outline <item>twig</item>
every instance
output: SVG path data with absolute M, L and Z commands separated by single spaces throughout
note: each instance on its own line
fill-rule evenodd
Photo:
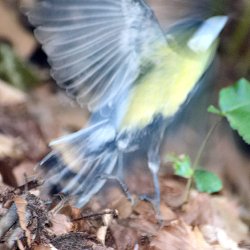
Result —
M 90 219 L 98 217 L 103 217 L 101 216 L 109 214 L 113 215 L 114 218 L 118 216 L 118 214 L 117 210 L 108 210 L 110 211 L 105 211 L 100 213 L 96 213 L 87 215 L 84 215 L 79 218 L 77 218 L 70 221 L 74 222 L 85 219 Z
M 44 181 L 36 179 L 25 183 L 25 184 L 18 187 L 14 190 L 14 193 L 17 194 L 23 193 L 24 191 L 28 191 L 40 186 L 44 183 L 42 182 Z

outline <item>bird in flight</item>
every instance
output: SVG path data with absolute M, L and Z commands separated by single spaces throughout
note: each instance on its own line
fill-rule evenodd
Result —
M 55 140 L 50 143 L 51 151 L 41 162 L 41 166 L 47 171 L 47 183 L 50 188 L 56 187 L 57 191 L 73 197 L 74 204 L 79 207 L 84 206 L 103 186 L 109 178 L 116 178 L 120 183 L 124 183 L 124 167 L 123 157 L 126 153 L 144 148 L 147 152 L 148 167 L 152 175 L 154 186 L 154 196 L 145 195 L 143 198 L 150 201 L 159 212 L 160 196 L 158 173 L 160 165 L 160 157 L 159 152 L 164 131 L 182 107 L 196 90 L 201 78 L 207 70 L 213 59 L 218 45 L 218 37 L 227 20 L 226 16 L 212 16 L 205 19 L 197 16 L 197 18 L 190 17 L 179 22 L 166 31 L 161 26 L 149 4 L 143 0 L 41 0 L 27 13 L 29 20 L 36 27 L 35 36 L 42 45 L 52 69 L 51 74 L 57 83 L 61 87 L 82 106 L 87 106 L 90 116 L 88 124 L 80 131 L 67 135 Z

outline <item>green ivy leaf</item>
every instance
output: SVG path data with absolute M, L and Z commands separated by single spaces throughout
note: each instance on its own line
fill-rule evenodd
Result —
M 240 79 L 235 85 L 225 88 L 220 91 L 219 104 L 220 108 L 222 112 L 226 117 L 229 122 L 231 127 L 237 131 L 248 144 L 250 144 L 250 82 L 245 79 Z
M 212 193 L 217 192 L 221 190 L 223 186 L 221 181 L 218 176 L 211 172 L 204 170 L 200 169 L 196 169 L 194 173 L 194 180 L 197 190 L 201 192 Z
M 189 156 L 185 155 L 177 156 L 171 155 L 166 158 L 171 161 L 173 164 L 174 171 L 175 175 L 177 175 L 186 178 L 191 178 L 193 175 L 193 171 L 191 162 Z

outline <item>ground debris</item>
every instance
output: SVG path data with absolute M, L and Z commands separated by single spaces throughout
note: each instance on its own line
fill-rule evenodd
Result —
M 4 183 L 16 187 L 26 182 L 24 175 L 33 175 L 34 173 L 33 168 L 41 158 L 45 155 L 48 150 L 46 140 L 35 117 L 29 110 L 28 100 L 27 95 L 20 91 L 9 86 L 1 81 L 0 84 L 0 166 L 1 166 L 0 170 L 2 177 Z
M 79 232 L 72 232 L 64 235 L 58 236 L 51 240 L 51 244 L 56 248 L 62 250 L 66 250 L 70 249 L 79 250 L 85 249 L 94 250 L 104 250 L 109 249 L 111 250 L 113 248 L 106 248 L 96 241 L 96 238 L 85 233 Z
M 8 107 L 12 106 L 25 105 L 26 102 L 28 97 L 27 96 L 25 93 L 13 87 L 1 80 L 0 81 L 0 103 L 1 107 Z
M 100 250 L 107 249 L 113 249 L 115 248 L 105 246 L 105 238 L 109 244 L 113 245 L 112 236 L 110 236 L 109 226 L 113 217 L 116 213 L 110 210 L 99 213 L 95 213 L 84 215 L 79 210 L 68 205 L 58 210 L 51 206 L 51 202 L 47 202 L 32 194 L 28 191 L 28 187 L 35 187 L 34 182 L 28 184 L 25 190 L 22 185 L 17 189 L 7 187 L 1 199 L 1 206 L 6 208 L 2 210 L 0 221 L 0 236 L 2 244 L 1 249 L 30 249 L 96 249 Z M 102 240 L 98 240 L 98 231 L 105 226 L 105 229 L 101 235 Z M 60 206 L 60 203 L 56 205 Z M 111 237 L 111 241 L 108 239 Z
M 12 204 L 10 200 L 7 202 L 11 205 L 6 214 L 3 215 L 0 220 L 0 224 L 1 234 L 2 241 L 6 242 L 6 245 L 10 248 L 14 247 L 17 243 L 18 240 L 21 241 L 22 245 L 29 247 L 35 242 L 39 241 L 48 243 L 48 233 L 45 229 L 48 222 L 47 213 L 47 209 L 44 203 L 37 197 L 26 191 L 20 195 L 16 195 L 12 191 Z
M 38 191 L 38 197 L 31 193 L 42 185 L 42 181 L 34 179 L 16 188 L 4 187 L 0 189 L 0 203 L 2 208 L 1 213 L 0 225 L 1 241 L 7 249 L 29 249 L 33 250 L 40 249 L 101 249 L 157 249 L 176 250 L 180 249 L 187 250 L 240 250 L 247 249 L 248 229 L 240 219 L 240 210 L 236 202 L 230 201 L 222 195 L 209 195 L 192 191 L 188 203 L 178 207 L 171 199 L 169 205 L 164 198 L 161 202 L 162 219 L 161 223 L 156 219 L 154 210 L 149 203 L 137 200 L 134 206 L 121 206 L 123 194 L 118 192 L 115 186 L 109 187 L 107 192 L 115 199 L 109 204 L 105 204 L 101 198 L 99 205 L 97 197 L 91 201 L 85 209 L 77 209 L 62 199 L 42 200 Z M 179 179 L 168 177 L 164 180 L 161 190 L 165 187 L 169 190 L 181 189 L 183 185 L 179 183 Z

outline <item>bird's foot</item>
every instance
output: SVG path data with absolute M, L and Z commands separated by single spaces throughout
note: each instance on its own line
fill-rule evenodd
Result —
M 163 218 L 162 220 L 162 216 L 160 210 L 160 197 L 157 196 L 159 195 L 152 195 L 144 194 L 139 196 L 139 199 L 150 203 L 152 206 L 154 210 L 156 215 L 156 219 L 157 219 L 159 224 L 162 224 Z
M 128 187 L 124 181 L 120 178 L 116 176 L 112 175 L 108 175 L 104 174 L 99 177 L 102 179 L 113 180 L 117 182 L 119 185 L 121 189 L 129 201 L 132 205 L 132 207 L 135 203 L 135 201 L 132 195 L 129 191 Z

